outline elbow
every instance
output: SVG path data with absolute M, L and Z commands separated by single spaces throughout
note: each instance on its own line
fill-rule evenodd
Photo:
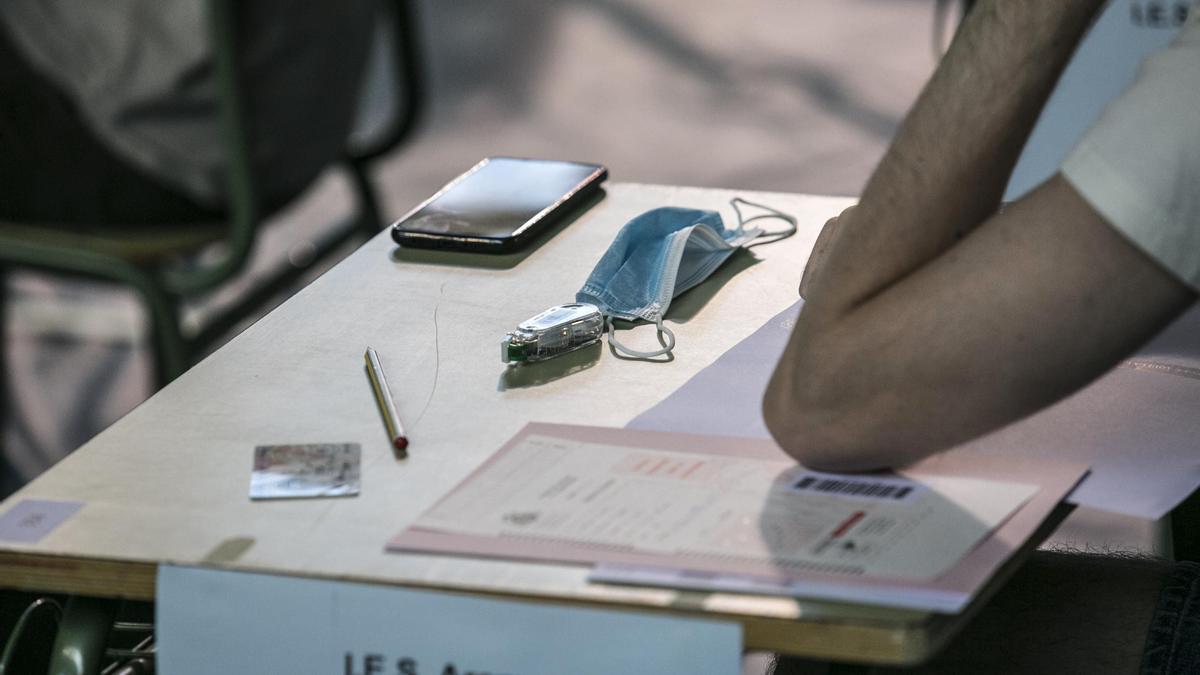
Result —
M 848 444 L 840 440 L 837 430 L 810 409 L 789 404 L 789 398 L 776 399 L 769 395 L 764 400 L 764 419 L 771 436 L 784 452 L 804 467 L 815 470 L 833 472 L 870 471 L 889 467 L 891 463 L 877 457 L 875 452 L 864 452 L 861 446 Z
M 853 464 L 853 454 L 838 440 L 837 425 L 831 421 L 832 413 L 821 387 L 791 384 L 785 372 L 777 369 L 768 386 L 762 402 L 763 419 L 772 437 L 785 453 L 807 468 L 831 471 L 847 470 L 847 464 Z
M 790 390 L 784 388 L 779 382 L 781 373 L 777 370 L 771 379 L 762 401 L 762 414 L 766 427 L 776 444 L 788 455 L 802 465 L 815 468 L 823 460 L 822 444 L 815 441 L 812 431 L 815 425 L 808 419 L 806 407 L 798 403 Z
M 888 434 L 881 433 L 878 417 L 871 413 L 869 405 L 862 405 L 819 383 L 831 381 L 809 370 L 804 384 L 794 384 L 794 379 L 777 369 L 765 393 L 762 406 L 764 421 L 773 438 L 783 451 L 806 468 L 832 472 L 855 472 L 885 469 L 910 463 L 918 458 L 907 454 L 887 440 Z

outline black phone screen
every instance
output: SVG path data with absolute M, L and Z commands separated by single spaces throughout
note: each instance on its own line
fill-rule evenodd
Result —
M 394 236 L 404 243 L 422 244 L 420 235 L 432 235 L 452 242 L 460 238 L 477 238 L 501 240 L 520 236 L 525 229 L 535 226 L 560 205 L 587 188 L 594 188 L 604 177 L 604 169 L 596 165 L 568 162 L 497 157 L 486 159 L 442 189 L 429 200 L 394 226 Z

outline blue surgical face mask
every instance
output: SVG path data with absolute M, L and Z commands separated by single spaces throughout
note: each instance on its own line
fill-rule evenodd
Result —
M 740 247 L 746 246 L 763 236 L 774 242 L 796 232 L 796 218 L 767 207 L 736 198 L 731 202 L 738 219 L 737 229 L 726 229 L 720 215 L 714 211 L 669 207 L 654 209 L 636 217 L 625 225 L 600 260 L 576 296 L 576 302 L 595 304 L 605 316 L 610 344 L 616 349 L 632 357 L 647 358 L 671 353 L 675 344 L 674 334 L 663 325 L 663 318 L 673 298 L 702 282 Z M 646 320 L 656 324 L 662 349 L 646 352 L 632 350 L 616 341 L 612 322 L 614 318 L 629 320 Z M 759 228 L 746 228 L 745 224 L 763 218 L 780 218 L 788 224 L 784 231 L 766 232 Z M 740 205 L 756 206 L 769 212 L 749 218 L 743 216 Z

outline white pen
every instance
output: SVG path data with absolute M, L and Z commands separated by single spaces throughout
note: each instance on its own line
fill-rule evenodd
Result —
M 368 374 L 372 384 L 376 399 L 393 445 L 399 458 L 404 458 L 407 454 L 408 440 L 401 422 L 378 355 L 373 348 L 368 347 L 365 354 Z

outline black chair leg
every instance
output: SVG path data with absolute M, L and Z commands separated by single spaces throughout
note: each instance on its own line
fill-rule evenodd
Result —
M 347 162 L 359 206 L 357 217 L 361 233 L 369 240 L 384 227 L 379 209 L 378 199 L 370 179 L 367 164 L 353 159 Z
M 8 294 L 8 274 L 6 268 L 0 266 L 0 457 L 3 457 L 4 441 L 9 411 L 9 382 L 11 374 L 7 366 L 7 355 L 9 347 L 7 319 Z
M 189 342 L 182 334 L 179 318 L 179 303 L 177 299 L 163 290 L 158 284 L 147 282 L 136 287 L 143 300 L 148 314 L 151 332 L 151 345 L 153 356 L 156 392 L 184 372 L 190 364 L 192 356 Z
M 1173 556 L 1176 561 L 1200 561 L 1200 490 L 1196 490 L 1170 513 L 1170 518 Z
M 68 599 L 54 644 L 50 672 L 56 675 L 83 675 L 99 672 L 108 638 L 120 602 L 116 600 L 76 596 Z
M 0 267 L 0 500 L 6 497 L 18 487 L 19 481 L 5 451 L 8 424 L 12 411 L 10 390 L 12 374 L 8 367 L 8 356 L 9 347 L 7 317 L 9 296 L 7 267 Z
M 42 597 L 19 591 L 5 590 L 0 592 L 0 673 L 48 673 L 53 648 L 62 614 L 62 607 L 57 599 Z

